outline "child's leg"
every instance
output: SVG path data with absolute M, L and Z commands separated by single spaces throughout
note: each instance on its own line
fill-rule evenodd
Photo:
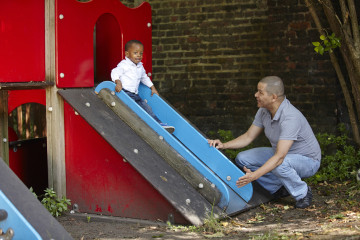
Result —
M 138 96 L 140 95 L 127 91 L 125 91 L 130 97 L 152 117 L 159 123 L 162 123 L 158 117 L 154 114 L 151 107 L 143 100 Z

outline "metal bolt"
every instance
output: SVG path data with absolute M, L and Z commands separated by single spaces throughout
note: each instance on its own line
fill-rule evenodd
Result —
M 113 107 L 117 104 L 115 102 L 111 102 L 111 106 Z
M 213 188 L 215 188 L 215 184 L 212 183 L 211 186 Z
M 79 115 L 80 114 L 76 111 L 75 110 L 75 115 Z
M 163 136 L 159 136 L 159 139 L 162 140 L 164 139 Z
M 201 182 L 199 185 L 200 190 L 201 189 L 203 188 L 203 184 Z
M 5 138 L 3 138 L 3 142 L 6 143 L 7 141 L 7 139 Z
M 148 75 L 149 77 L 153 75 L 151 73 L 150 71 L 147 75 Z
M 110 92 L 112 93 L 110 94 L 115 95 L 115 92 L 113 91 Z
M 59 16 L 59 19 L 63 19 L 64 17 L 63 13 L 62 15 L 61 13 Z
M 52 112 L 53 110 L 52 106 L 51 108 L 50 106 L 48 109 L 49 112 Z
M 138 149 L 134 149 L 134 153 L 137 154 L 138 154 Z
M 144 102 L 147 103 L 148 103 L 147 99 L 144 99 Z
M 74 203 L 76 204 L 73 204 L 73 210 L 75 211 L 79 211 L 79 207 L 78 204 Z
M 147 26 L 150 27 L 151 27 L 151 23 L 147 23 Z
M 64 73 L 60 73 L 60 78 L 64 78 Z
M 226 180 L 227 178 L 227 181 L 229 181 L 231 180 L 231 176 L 227 176 Z
M 87 102 L 84 104 L 88 107 L 90 107 L 90 103 L 88 102 Z
M 190 199 L 186 199 L 186 204 L 190 204 L 191 202 L 191 200 Z

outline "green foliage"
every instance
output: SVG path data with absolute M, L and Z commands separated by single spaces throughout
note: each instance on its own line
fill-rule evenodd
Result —
M 62 215 L 63 212 L 67 211 L 67 207 L 71 204 L 69 199 L 68 199 L 64 196 L 63 198 L 59 198 L 56 194 L 56 192 L 51 188 L 47 188 L 45 191 L 45 193 L 43 199 L 42 198 L 41 202 L 46 209 L 52 214 L 52 216 L 58 217 L 58 216 Z
M 212 205 L 212 209 L 210 215 L 204 220 L 204 224 L 200 227 L 200 231 L 205 232 L 219 233 L 218 232 L 222 233 L 224 229 L 218 217 L 215 216 L 213 211 L 214 205 Z
M 318 53 L 322 55 L 323 55 L 324 52 L 332 52 L 332 50 L 336 48 L 341 46 L 340 38 L 337 38 L 333 32 L 331 35 L 321 35 L 320 38 L 321 41 L 319 42 L 313 42 L 311 43 L 315 46 L 314 50 Z
M 37 198 L 38 198 L 38 197 L 34 191 L 32 187 L 29 188 L 31 189 L 29 189 L 32 194 Z
M 192 226 L 175 226 L 173 225 L 169 222 L 167 222 L 168 228 L 169 228 L 176 231 L 176 230 L 187 231 L 197 232 L 206 233 L 218 233 L 222 234 L 225 230 L 223 225 L 218 216 L 215 216 L 213 211 L 214 209 L 214 204 L 212 204 L 212 209 L 209 215 L 207 212 L 207 217 L 204 221 L 203 225 L 197 227 L 197 226 L 190 225 Z
M 321 166 L 318 172 L 312 177 L 306 181 L 314 183 L 328 181 L 332 182 L 335 181 L 355 180 L 355 173 L 359 167 L 360 163 L 360 151 L 350 144 L 348 136 L 343 125 L 339 125 L 340 135 L 336 136 L 333 134 L 324 133 L 316 135 L 322 150 L 322 155 Z

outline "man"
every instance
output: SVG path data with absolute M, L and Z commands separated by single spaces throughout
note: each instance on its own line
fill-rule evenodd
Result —
M 219 149 L 233 149 L 242 148 L 250 144 L 263 130 L 270 142 L 272 147 L 264 147 L 256 148 L 241 152 L 237 156 L 235 160 L 237 165 L 245 171 L 245 175 L 239 178 L 236 183 L 238 187 L 241 187 L 255 180 L 256 180 L 276 198 L 286 197 L 290 194 L 296 201 L 295 208 L 305 208 L 311 205 L 312 201 L 312 193 L 310 187 L 301 179 L 309 177 L 315 174 L 320 166 L 321 154 L 320 147 L 309 124 L 303 114 L 292 105 L 286 98 L 284 94 L 284 86 L 282 81 L 279 77 L 273 76 L 264 77 L 258 84 L 255 96 L 259 108 L 252 124 L 246 133 L 229 142 L 223 143 L 219 140 L 208 140 L 210 145 Z

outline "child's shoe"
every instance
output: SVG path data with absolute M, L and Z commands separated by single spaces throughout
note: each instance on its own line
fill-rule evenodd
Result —
M 175 127 L 167 125 L 166 123 L 160 123 L 160 125 L 170 133 L 173 133 L 175 129 Z

